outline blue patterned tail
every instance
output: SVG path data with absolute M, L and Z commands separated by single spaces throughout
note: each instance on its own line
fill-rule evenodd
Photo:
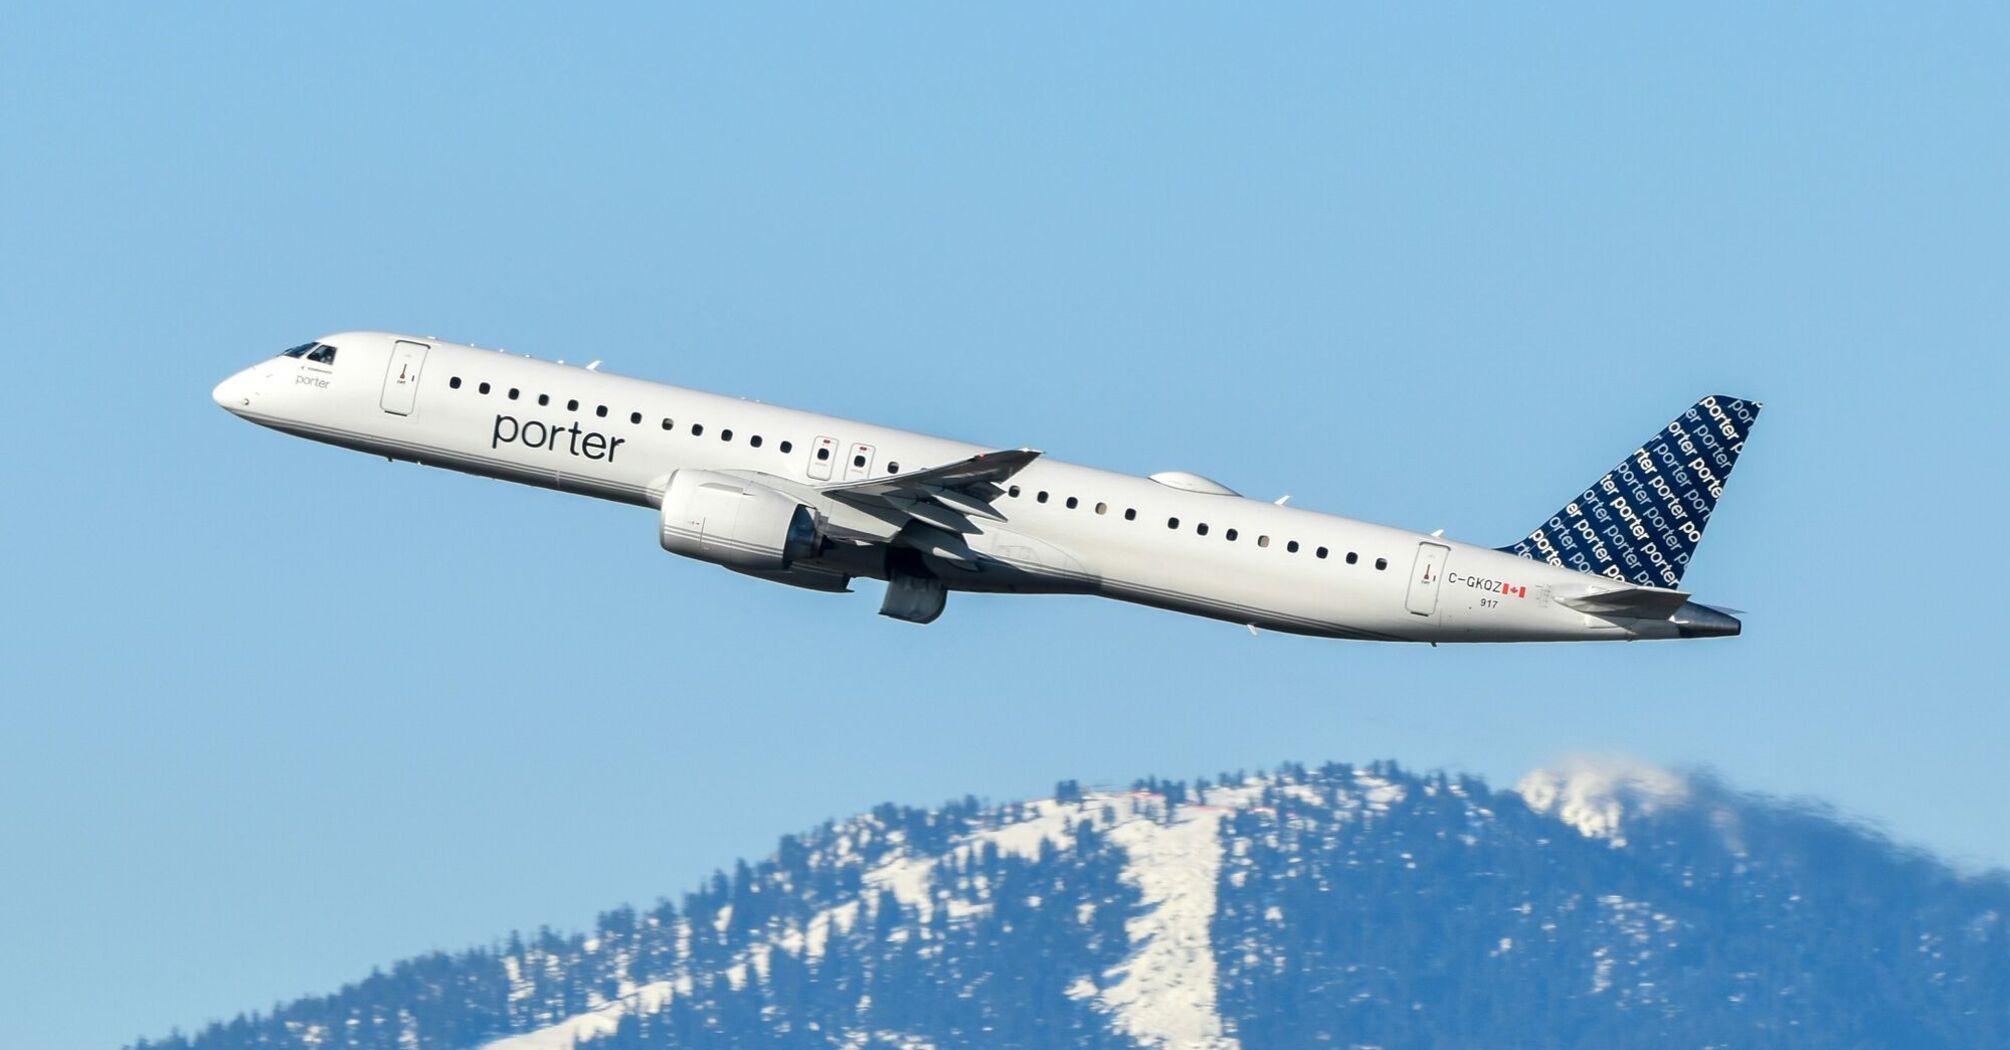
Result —
M 1718 395 L 1703 398 L 1517 544 L 1499 549 L 1520 556 L 1644 586 L 1677 588 L 1761 407 L 1760 403 Z

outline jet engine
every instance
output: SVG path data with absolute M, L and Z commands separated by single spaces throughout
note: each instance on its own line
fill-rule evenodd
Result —
M 821 518 L 813 509 L 776 490 L 733 476 L 706 470 L 678 470 L 669 477 L 661 504 L 660 543 L 666 551 L 738 570 L 774 573 L 789 570 L 795 562 L 815 557 L 820 547 Z

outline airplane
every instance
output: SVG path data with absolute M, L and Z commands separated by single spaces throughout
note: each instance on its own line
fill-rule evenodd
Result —
M 343 332 L 301 344 L 226 378 L 212 396 L 229 413 L 274 430 L 366 453 L 645 507 L 656 512 L 662 549 L 757 578 L 820 592 L 847 592 L 856 577 L 887 581 L 880 614 L 916 624 L 935 621 L 952 592 L 1091 594 L 1267 630 L 1327 638 L 1438 643 L 1664 639 L 1737 636 L 1743 624 L 1729 612 L 1694 601 L 1678 586 L 1762 405 L 1723 395 L 1702 398 L 1526 535 L 1494 548 L 1243 497 L 1220 482 L 1179 470 L 1139 477 L 1056 461 L 1031 448 L 993 448 L 663 384 L 471 346 L 384 332 Z

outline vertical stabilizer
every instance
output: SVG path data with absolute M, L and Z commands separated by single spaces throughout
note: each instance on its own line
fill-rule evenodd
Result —
M 1678 586 L 1761 407 L 1758 402 L 1717 395 L 1703 398 L 1516 544 L 1500 549 L 1509 553 L 1644 586 L 1670 588 Z

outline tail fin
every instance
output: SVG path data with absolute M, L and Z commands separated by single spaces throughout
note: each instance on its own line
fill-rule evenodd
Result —
M 1499 550 L 1647 587 L 1677 587 L 1762 405 L 1717 394 L 1702 399 L 1519 542 Z

